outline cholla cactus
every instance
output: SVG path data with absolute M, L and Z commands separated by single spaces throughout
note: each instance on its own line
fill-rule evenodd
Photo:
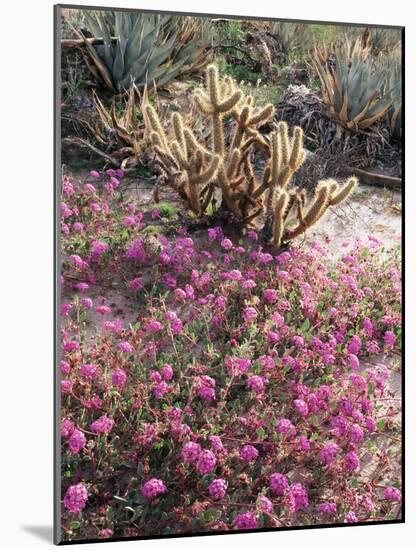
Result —
M 304 161 L 305 155 L 303 147 L 303 133 L 301 128 L 295 126 L 292 138 L 289 138 L 287 123 L 280 122 L 276 131 L 271 136 L 271 156 L 269 162 L 264 171 L 264 183 L 254 194 L 254 199 L 268 189 L 268 194 L 266 208 L 266 222 L 263 230 L 266 240 L 270 239 L 277 248 L 282 244 L 298 236 L 318 221 L 325 213 L 329 207 L 337 205 L 348 197 L 353 191 L 357 183 L 356 178 L 350 178 L 341 189 L 335 180 L 331 179 L 320 181 L 311 200 L 307 203 L 306 194 L 304 190 L 289 189 L 289 184 L 294 173 L 300 168 Z
M 341 189 L 334 179 L 320 182 L 311 200 L 307 202 L 305 192 L 291 189 L 290 184 L 293 175 L 304 163 L 303 134 L 301 128 L 295 127 L 291 138 L 286 123 L 281 121 L 268 139 L 258 129 L 273 117 L 274 109 L 271 103 L 262 108 L 255 108 L 252 96 L 245 96 L 230 77 L 220 78 L 216 66 L 210 65 L 207 70 L 206 90 L 196 89 L 194 100 L 199 111 L 210 118 L 212 130 L 210 139 L 201 143 L 190 128 L 185 125 L 180 114 L 174 113 L 172 118 L 175 140 L 169 141 L 154 108 L 148 103 L 145 107 L 145 122 L 160 165 L 170 182 L 196 216 L 201 217 L 205 212 L 212 199 L 215 188 L 219 188 L 222 194 L 223 204 L 245 226 L 255 226 L 261 217 L 260 227 L 263 239 L 278 247 L 301 234 L 320 219 L 329 206 L 336 205 L 349 196 L 357 182 L 353 177 Z M 252 153 L 255 148 L 260 149 L 269 157 L 261 178 L 256 176 L 252 163 Z M 225 114 L 234 120 L 233 132 L 228 146 L 225 138 L 224 123 Z

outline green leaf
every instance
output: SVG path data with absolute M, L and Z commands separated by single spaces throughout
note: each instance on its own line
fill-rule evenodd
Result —
M 315 415 L 314 414 L 311 418 L 311 424 L 315 427 L 319 426 L 319 418 Z
M 386 420 L 382 419 L 378 421 L 377 426 L 377 427 L 379 431 L 383 431 L 385 427 L 385 421 Z
M 75 530 L 79 529 L 81 525 L 79 521 L 72 521 L 70 524 L 70 528 L 71 530 Z
M 258 428 L 256 432 L 257 436 L 259 439 L 263 439 L 264 438 L 266 434 L 265 430 L 261 427 L 259 428 Z
M 303 323 L 300 330 L 303 333 L 307 332 L 309 330 L 310 326 L 310 320 L 308 319 L 306 319 Z
M 212 523 L 218 520 L 221 516 L 221 511 L 217 509 L 209 509 L 200 513 L 198 517 L 203 523 L 207 524 Z

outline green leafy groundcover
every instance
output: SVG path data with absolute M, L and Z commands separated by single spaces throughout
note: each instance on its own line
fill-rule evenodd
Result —
M 380 242 L 369 236 L 366 243 L 344 243 L 341 259 L 332 258 L 318 242 L 273 255 L 262 249 L 253 230 L 235 243 L 217 226 L 194 238 L 181 226 L 170 236 L 146 231 L 146 223 L 163 228 L 161 212 L 142 213 L 134 202 L 120 192 L 121 170 L 92 171 L 83 183 L 64 177 L 62 203 L 62 281 L 61 332 L 62 536 L 64 540 L 189 533 L 395 519 L 400 517 L 400 398 L 392 388 L 399 366 L 401 340 L 400 267 L 399 251 L 384 251 Z

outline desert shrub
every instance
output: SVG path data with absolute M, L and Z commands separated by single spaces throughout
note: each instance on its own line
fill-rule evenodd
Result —
M 118 192 L 122 171 L 92 172 L 84 183 L 64 177 L 62 198 L 61 409 L 62 457 L 62 523 L 64 540 L 152 535 L 253 528 L 360 522 L 394 519 L 400 515 L 400 429 L 399 396 L 391 389 L 395 358 L 401 347 L 399 251 L 386 253 L 377 239 L 345 243 L 335 258 L 317 243 L 273 255 L 263 250 L 254 231 L 239 241 L 228 239 L 219 226 L 193 237 L 181 227 L 173 237 L 143 235 L 148 215 Z M 132 319 L 125 321 L 118 303 L 108 303 L 100 296 L 105 288 L 117 289 L 119 296 L 127 298 Z

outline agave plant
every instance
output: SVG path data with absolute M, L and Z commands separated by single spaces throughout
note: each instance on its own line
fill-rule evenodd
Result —
M 335 66 L 329 65 L 324 55 L 318 48 L 314 45 L 314 63 L 321 82 L 323 99 L 330 115 L 339 125 L 348 129 L 367 129 L 377 121 L 385 117 L 391 105 L 392 101 L 385 88 L 386 74 L 385 68 L 371 56 L 360 40 L 351 43 L 346 40 L 343 44 L 334 47 Z M 383 88 L 384 93 L 380 94 Z
M 396 48 L 399 43 L 401 39 L 401 30 L 379 28 L 372 28 L 368 29 L 367 28 L 368 34 L 367 42 L 370 47 L 373 54 L 377 55 L 380 53 L 386 53 L 390 52 Z
M 286 57 L 289 52 L 293 51 L 305 46 L 304 42 L 305 36 L 305 26 L 300 24 L 283 22 L 270 22 L 268 33 L 275 39 L 282 54 Z
M 388 56 L 387 63 L 387 79 L 385 85 L 385 93 L 389 93 L 392 102 L 387 117 L 391 136 L 396 139 L 400 140 L 402 133 L 402 63 L 400 51 L 396 50 Z
M 206 25 L 197 21 L 163 15 L 142 14 L 129 12 L 106 12 L 86 12 L 85 16 L 90 30 L 94 37 L 103 40 L 103 45 L 93 46 L 81 32 L 75 31 L 84 41 L 88 54 L 88 65 L 96 77 L 112 92 L 119 93 L 127 91 L 133 83 L 137 88 L 142 88 L 149 83 L 161 86 L 181 73 L 201 66 L 206 42 Z

